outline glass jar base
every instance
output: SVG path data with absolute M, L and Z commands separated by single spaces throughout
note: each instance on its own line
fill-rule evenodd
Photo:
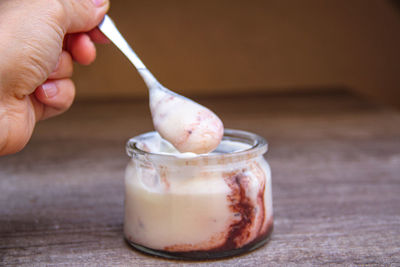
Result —
M 269 242 L 272 230 L 268 234 L 263 236 L 261 240 L 259 239 L 248 244 L 240 248 L 236 249 L 229 250 L 223 251 L 202 251 L 180 252 L 173 252 L 158 250 L 153 249 L 139 245 L 125 238 L 126 242 L 135 249 L 139 251 L 149 255 L 161 257 L 169 259 L 180 260 L 209 260 L 226 258 L 236 256 L 250 252 L 256 249 L 261 247 Z

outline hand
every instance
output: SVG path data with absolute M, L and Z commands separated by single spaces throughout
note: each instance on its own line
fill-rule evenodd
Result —
M 1 0 L 0 5 L 0 155 L 14 153 L 22 149 L 30 139 L 36 122 L 59 114 L 68 109 L 72 103 L 75 93 L 74 85 L 71 79 L 73 68 L 73 60 L 85 65 L 90 63 L 95 59 L 96 53 L 94 42 L 106 42 L 107 40 L 96 27 L 107 11 L 109 4 L 108 0 Z

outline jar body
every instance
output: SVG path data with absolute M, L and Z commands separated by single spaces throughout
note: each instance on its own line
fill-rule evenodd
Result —
M 265 243 L 273 228 L 271 177 L 270 167 L 262 155 L 227 161 L 223 159 L 210 162 L 206 160 L 181 159 L 175 164 L 167 163 L 160 161 L 151 161 L 144 158 L 132 158 L 127 166 L 125 180 L 125 208 L 124 231 L 125 237 L 130 244 L 143 251 L 161 256 L 173 258 L 202 259 L 225 257 L 241 253 L 257 247 Z

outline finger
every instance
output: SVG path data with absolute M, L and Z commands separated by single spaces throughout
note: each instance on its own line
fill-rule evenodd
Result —
M 67 33 L 87 32 L 95 27 L 99 24 L 106 13 L 109 7 L 109 0 L 82 0 L 78 1 L 74 0 L 58 0 L 63 4 L 65 15 L 63 18 L 66 25 L 66 29 Z
M 0 120 L 4 119 L 5 124 L 2 124 L 3 127 L 0 128 L 0 155 L 5 155 L 15 153 L 23 149 L 28 142 L 32 134 L 35 124 L 35 117 L 30 107 L 30 98 L 26 96 L 21 99 L 16 99 L 12 97 L 7 100 L 0 105 Z M 6 98 L 7 96 L 3 95 L 2 97 Z
M 48 80 L 43 84 L 36 89 L 34 94 L 37 101 L 43 104 L 43 106 L 37 105 L 37 108 L 42 110 L 36 110 L 36 121 L 41 120 L 58 115 L 66 111 L 71 105 L 75 96 L 75 88 L 74 84 L 71 79 L 60 79 L 58 80 Z
M 71 54 L 73 59 L 79 63 L 84 65 L 88 65 L 94 61 L 96 57 L 96 48 L 94 44 L 88 35 L 84 33 L 76 33 L 78 34 L 73 34 L 69 36 L 66 47 L 67 49 Z
M 102 44 L 106 44 L 110 43 L 110 41 L 97 27 L 92 30 L 88 32 L 88 34 L 91 40 L 96 43 Z
M 55 70 L 49 75 L 48 79 L 56 79 L 69 78 L 72 76 L 73 70 L 73 63 L 71 55 L 66 51 L 62 51 L 62 52 L 57 63 Z

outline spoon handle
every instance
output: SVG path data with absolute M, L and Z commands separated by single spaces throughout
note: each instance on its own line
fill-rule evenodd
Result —
M 105 15 L 104 19 L 102 21 L 98 26 L 101 31 L 123 52 L 137 69 L 146 68 L 146 67 L 127 42 L 121 34 L 116 27 L 114 23 L 108 15 Z
M 121 34 L 110 17 L 106 14 L 102 21 L 98 26 L 101 32 L 112 41 L 129 60 L 133 64 L 148 86 L 159 83 L 146 67 L 130 46 Z

